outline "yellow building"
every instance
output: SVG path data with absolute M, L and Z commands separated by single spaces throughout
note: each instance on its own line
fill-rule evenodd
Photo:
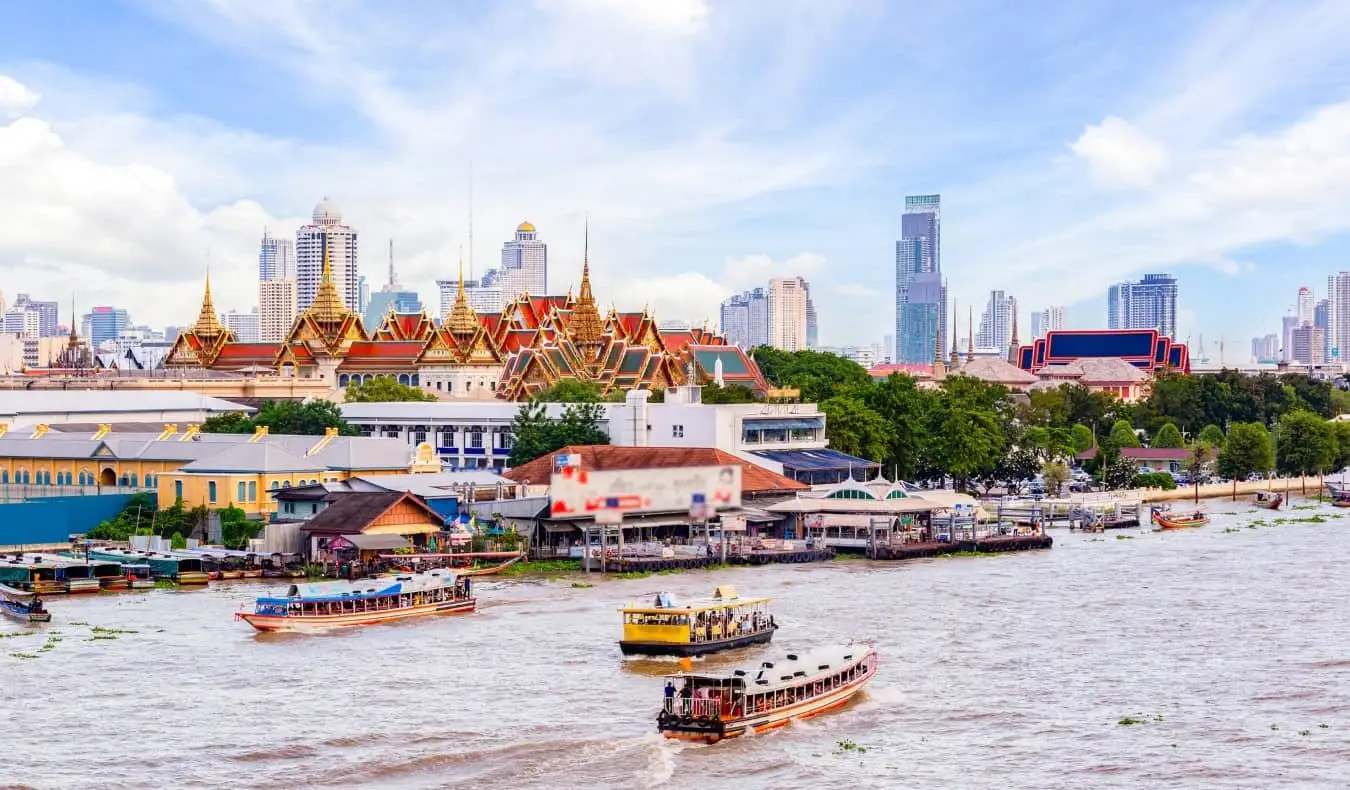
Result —
M 19 487 L 34 495 L 68 495 L 155 490 L 161 509 L 181 499 L 185 507 L 239 507 L 252 517 L 265 517 L 277 510 L 270 492 L 306 484 L 345 480 L 354 475 L 406 474 L 410 472 L 440 472 L 440 465 L 429 445 L 412 450 L 403 440 L 372 437 L 339 437 L 334 430 L 324 436 L 269 435 L 265 428 L 252 435 L 200 433 L 195 424 L 180 433 L 177 426 L 168 424 L 160 434 L 114 433 L 105 424 L 94 435 L 53 432 L 40 425 L 30 433 L 0 435 L 0 486 Z

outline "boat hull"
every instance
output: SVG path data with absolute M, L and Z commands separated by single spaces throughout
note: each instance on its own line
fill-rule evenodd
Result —
M 210 581 L 208 573 L 197 571 L 180 572 L 174 580 L 181 586 L 194 586 L 207 585 Z
M 102 577 L 99 579 L 100 585 L 102 590 L 117 591 L 126 590 L 131 588 L 131 581 L 123 576 L 121 577 Z
M 13 608 L 4 605 L 0 605 L 0 613 L 12 619 L 28 623 L 45 623 L 51 621 L 51 613 L 46 611 L 40 612 L 32 612 L 22 608 Z
M 1277 510 L 1279 509 L 1282 503 L 1277 500 L 1272 501 L 1257 501 L 1254 503 L 1256 507 L 1264 509 Z
M 142 579 L 134 579 L 129 581 L 129 587 L 133 590 L 151 590 L 156 588 L 156 583 L 154 580 Z
M 849 684 L 796 704 L 735 719 L 701 722 L 696 720 L 675 722 L 658 718 L 658 728 L 665 738 L 711 744 L 750 733 L 762 733 L 782 727 L 794 720 L 802 720 L 815 717 L 844 706 L 860 692 L 876 673 L 877 663 L 876 656 L 869 658 L 867 673 Z
M 102 586 L 97 578 L 90 578 L 88 579 L 72 579 L 67 581 L 68 588 L 67 590 L 68 594 L 78 594 L 95 593 L 99 592 Z
M 469 613 L 475 609 L 476 599 L 471 598 L 381 611 L 348 614 L 301 617 L 262 615 L 244 612 L 235 615 L 261 632 L 316 632 L 338 628 L 371 625 L 395 621 L 418 616 Z
M 769 644 L 776 629 L 772 628 L 763 631 L 721 640 L 696 643 L 676 643 L 632 642 L 620 641 L 619 645 L 623 655 L 669 656 L 692 657 L 760 644 Z

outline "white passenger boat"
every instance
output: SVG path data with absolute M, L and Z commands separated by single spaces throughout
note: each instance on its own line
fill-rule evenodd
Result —
M 291 585 L 285 596 L 257 598 L 253 612 L 236 613 L 236 618 L 244 620 L 260 631 L 310 632 L 342 627 L 369 625 L 425 615 L 473 612 L 477 601 L 470 594 L 470 580 L 443 569 L 423 572 L 366 578 L 353 581 Z
M 870 645 L 856 644 L 825 647 L 725 673 L 702 673 L 684 672 L 668 676 L 664 705 L 658 716 L 658 730 L 667 738 L 713 743 L 750 732 L 762 732 L 780 727 L 792 720 L 810 718 L 843 705 L 859 692 L 878 670 L 878 655 Z

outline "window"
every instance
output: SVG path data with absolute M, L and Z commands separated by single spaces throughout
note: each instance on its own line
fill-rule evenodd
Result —
M 246 482 L 240 481 L 237 485 L 237 502 L 247 502 L 246 493 Z
M 282 484 L 282 488 L 288 489 L 292 487 L 290 481 L 284 481 Z
M 270 490 L 275 491 L 279 488 L 279 484 L 277 480 L 273 480 L 270 484 Z
M 684 438 L 684 427 L 681 423 L 676 425 L 672 425 L 671 432 L 672 430 L 672 438 Z
M 208 499 L 209 503 L 214 504 L 217 502 L 217 485 L 215 481 L 210 481 L 208 484 Z
M 257 502 L 257 485 L 256 481 L 250 481 L 248 484 L 248 501 L 253 502 Z
M 504 431 L 500 434 L 501 438 L 501 448 L 509 450 L 513 448 L 513 435 L 509 432 Z
M 176 480 L 174 484 L 175 488 L 175 494 L 176 500 L 183 500 L 183 489 L 184 485 L 182 480 Z
M 9 480 L 9 475 L 8 470 L 0 470 L 0 484 L 8 484 Z
M 138 482 L 138 477 L 135 473 L 131 473 L 129 477 L 131 487 L 136 487 Z
M 469 437 L 469 447 L 474 448 L 483 448 L 483 436 L 481 427 L 475 427 L 471 429 Z

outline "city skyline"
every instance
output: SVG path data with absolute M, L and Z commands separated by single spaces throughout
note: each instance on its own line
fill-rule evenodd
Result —
M 773 276 L 800 274 L 812 282 L 822 345 L 863 344 L 895 332 L 889 266 L 905 194 L 943 194 L 948 216 L 942 266 L 955 301 L 976 305 L 991 288 L 1018 293 L 1025 327 L 1030 306 L 1064 304 L 1071 326 L 1101 326 L 1100 305 L 1108 284 L 1167 270 L 1188 286 L 1176 335 L 1238 341 L 1276 328 L 1286 305 L 1264 298 L 1339 272 L 1350 248 L 1350 140 L 1338 131 L 1350 105 L 1332 78 L 1350 21 L 1344 4 L 1187 6 L 1160 37 L 1147 14 L 1096 6 L 1067 15 L 1045 3 L 991 12 L 849 3 L 768 8 L 689 0 L 643 9 L 608 3 L 438 5 L 414 0 L 396 12 L 358 1 L 338 15 L 296 15 L 263 5 L 109 4 L 67 21 L 42 4 L 9 4 L 0 10 L 0 177 L 15 187 L 0 199 L 0 287 L 66 303 L 74 281 L 78 303 L 118 303 L 154 325 L 190 320 L 181 307 L 211 260 L 223 309 L 247 309 L 257 298 L 244 273 L 256 265 L 258 231 L 302 225 L 317 195 L 330 194 L 368 238 L 399 240 L 403 280 L 428 302 L 436 279 L 453 278 L 460 245 L 475 277 L 495 255 L 500 234 L 526 216 L 550 231 L 552 291 L 579 283 L 582 226 L 588 210 L 594 227 L 592 267 L 613 284 L 616 302 L 648 304 L 663 318 L 715 321 L 719 302 Z M 885 72 L 911 74 L 916 87 L 899 97 L 865 76 Z M 453 46 L 397 47 L 426 29 L 443 30 Z M 916 48 L 891 47 L 896 32 L 914 25 L 933 32 Z M 468 174 L 472 166 L 477 237 L 468 241 Z M 1004 42 L 994 66 L 980 41 L 996 34 Z M 1091 78 L 1091 99 L 1072 85 Z M 363 39 L 357 57 L 341 42 Z

